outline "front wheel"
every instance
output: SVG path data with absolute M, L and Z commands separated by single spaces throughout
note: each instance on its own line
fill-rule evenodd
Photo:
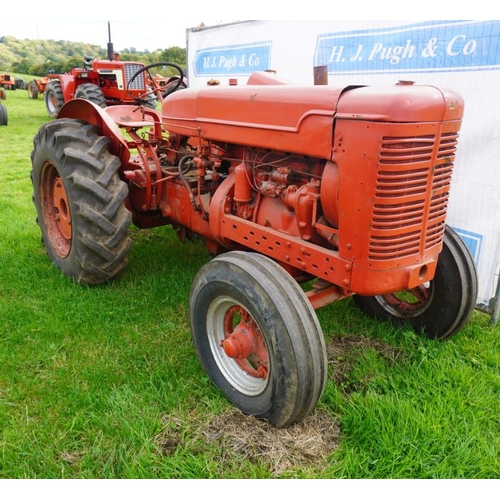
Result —
M 447 226 L 445 230 L 443 248 L 439 256 L 435 275 L 433 280 L 413 289 L 398 293 L 374 296 L 366 296 L 354 295 L 353 300 L 358 307 L 370 316 L 385 320 L 389 320 L 397 324 L 409 324 L 417 333 L 421 333 L 431 339 L 443 339 L 448 338 L 457 333 L 468 320 L 476 305 L 478 284 L 475 265 L 472 257 L 467 247 L 460 237 L 451 227 Z
M 75 98 L 79 98 L 87 100 L 93 103 L 102 108 L 106 108 L 107 106 L 105 97 L 101 88 L 94 84 L 86 83 L 78 86 L 75 92 Z
M 51 80 L 47 85 L 44 93 L 44 97 L 47 110 L 49 117 L 56 118 L 58 114 L 64 103 L 64 98 L 61 83 L 57 80 Z
M 128 232 L 132 216 L 124 204 L 129 188 L 119 177 L 120 160 L 108 151 L 109 139 L 97 134 L 97 128 L 82 121 L 70 119 L 60 119 L 43 124 L 34 139 L 34 148 L 31 155 L 32 165 L 31 178 L 34 190 L 33 199 L 37 214 L 37 220 L 48 256 L 55 266 L 72 279 L 82 284 L 95 285 L 114 279 L 125 269 L 130 244 Z
M 314 310 L 302 289 L 282 267 L 267 257 L 249 252 L 234 251 L 217 256 L 199 271 L 191 287 L 189 311 L 193 341 L 201 364 L 212 380 L 233 404 L 244 413 L 266 420 L 276 427 L 281 428 L 303 420 L 316 404 L 324 389 L 327 372 L 326 350 L 321 329 Z

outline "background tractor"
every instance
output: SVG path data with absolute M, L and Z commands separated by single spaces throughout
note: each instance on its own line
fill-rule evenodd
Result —
M 95 60 L 90 57 L 85 58 L 83 68 L 72 68 L 69 73 L 48 75 L 44 91 L 44 98 L 49 116 L 56 117 L 63 104 L 73 98 L 80 98 L 88 100 L 102 108 L 115 105 L 142 105 L 156 110 L 158 97 L 152 89 L 154 76 L 144 71 L 145 65 L 140 62 L 120 61 L 119 55 L 114 52 L 108 23 L 109 42 L 107 47 L 108 55 L 108 60 Z M 175 84 L 169 88 L 177 88 L 177 82 L 172 82 Z M 165 85 L 165 93 L 169 90 Z
M 16 90 L 16 83 L 14 77 L 8 73 L 0 73 L 0 87 L 9 90 Z
M 47 85 L 50 80 L 50 76 L 46 76 L 38 79 L 33 79 L 29 81 L 26 87 L 27 92 L 30 99 L 36 99 L 44 93 Z
M 476 306 L 477 275 L 469 250 L 446 221 L 452 171 L 463 112 L 463 99 L 454 91 L 404 81 L 392 86 L 295 86 L 269 72 L 253 72 L 246 85 L 212 85 L 172 92 L 163 100 L 166 87 L 151 83 L 162 103 L 160 112 L 143 105 L 102 107 L 87 99 L 72 99 L 59 110 L 58 119 L 43 125 L 34 139 L 31 174 L 37 218 L 46 252 L 55 266 L 76 282 L 94 286 L 116 279 L 126 268 L 131 241 L 128 230 L 131 223 L 141 229 L 170 224 L 183 243 L 195 235 L 203 240 L 212 258 L 194 277 L 189 298 L 189 318 L 194 346 L 204 370 L 232 403 L 242 411 L 282 428 L 304 419 L 317 404 L 327 379 L 327 358 L 323 334 L 315 309 L 349 297 L 368 315 L 412 326 L 416 332 L 433 339 L 446 339 L 460 330 Z M 130 76 L 129 86 L 142 86 L 152 65 Z M 179 72 L 178 84 L 185 80 L 181 69 L 172 64 Z

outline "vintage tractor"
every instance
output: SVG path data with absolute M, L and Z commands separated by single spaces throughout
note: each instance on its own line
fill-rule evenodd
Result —
M 14 77 L 8 73 L 0 73 L 0 88 L 4 88 L 8 90 L 16 90 L 16 83 Z
M 183 242 L 195 233 L 202 239 L 213 258 L 195 275 L 190 293 L 189 314 L 193 343 L 203 368 L 231 402 L 242 411 L 282 428 L 302 420 L 311 412 L 323 392 L 327 376 L 327 359 L 323 333 L 314 309 L 353 296 L 355 303 L 370 315 L 412 326 L 417 332 L 435 340 L 452 336 L 467 322 L 477 302 L 477 278 L 473 260 L 466 246 L 446 222 L 451 177 L 463 111 L 463 99 L 453 91 L 401 82 L 392 86 L 295 86 L 268 72 L 255 72 L 245 85 L 191 87 L 163 98 L 160 112 L 143 106 L 114 106 L 103 109 L 89 101 L 74 98 L 62 107 L 57 119 L 42 126 L 34 139 L 31 175 L 37 219 L 48 256 L 56 267 L 76 282 L 94 286 L 115 279 L 125 270 L 131 240 L 127 232 L 131 222 L 141 229 L 170 224 Z M 161 96 L 165 88 L 152 89 Z
M 93 60 L 89 58 L 85 60 L 83 68 L 72 68 L 70 72 L 66 74 L 52 75 L 45 89 L 44 95 L 47 111 L 50 117 L 57 117 L 59 111 L 64 103 L 73 98 L 79 98 L 86 99 L 103 108 L 111 105 L 128 104 L 138 105 L 142 104 L 153 109 L 157 106 L 157 98 L 150 90 L 144 77 L 135 79 L 133 86 L 129 85 L 130 77 L 145 66 L 141 62 L 121 62 L 117 55 L 115 59 L 105 60 Z M 138 96 L 143 96 L 141 102 Z
M 25 82 L 23 78 L 19 76 L 16 76 L 15 79 L 15 83 L 16 89 L 24 90 L 26 87 Z
M 32 99 L 36 99 L 44 93 L 47 85 L 50 80 L 49 75 L 41 78 L 37 78 L 30 80 L 26 86 L 26 89 L 28 94 L 28 98 Z
M 158 102 L 157 96 L 152 91 L 153 76 L 149 73 L 150 79 L 145 77 L 146 72 L 145 65 L 140 62 L 120 61 L 119 54 L 114 53 L 110 32 L 107 49 L 108 53 L 108 60 L 96 60 L 89 57 L 85 58 L 83 68 L 72 68 L 69 73 L 48 75 L 49 79 L 44 92 L 44 97 L 49 117 L 57 117 L 59 111 L 64 103 L 73 98 L 87 99 L 102 108 L 114 105 L 142 105 L 156 110 Z M 137 75 L 132 82 L 132 76 Z

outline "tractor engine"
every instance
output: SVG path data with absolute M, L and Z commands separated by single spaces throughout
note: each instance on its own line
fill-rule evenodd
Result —
M 194 149 L 217 149 L 219 156 L 214 164 L 220 165 L 223 157 L 231 166 L 227 180 L 215 192 L 206 210 L 210 231 L 204 236 L 229 249 L 237 245 L 264 252 L 284 265 L 295 275 L 312 275 L 342 286 L 355 293 L 370 295 L 411 288 L 432 279 L 443 239 L 452 168 L 463 111 L 463 101 L 458 94 L 434 87 L 402 82 L 392 87 L 307 87 L 287 85 L 269 74 L 254 74 L 246 86 L 225 88 L 215 87 L 182 90 L 165 100 L 162 111 L 164 125 L 171 133 L 188 138 Z

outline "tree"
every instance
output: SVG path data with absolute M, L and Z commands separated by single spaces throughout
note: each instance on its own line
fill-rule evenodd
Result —
M 27 58 L 24 58 L 19 61 L 17 63 L 17 61 L 12 63 L 12 69 L 13 71 L 18 73 L 29 74 L 31 68 L 33 64 L 31 60 Z
M 160 61 L 166 61 L 174 63 L 182 67 L 186 67 L 187 61 L 186 54 L 186 50 L 177 46 L 175 46 L 166 49 L 160 53 Z

